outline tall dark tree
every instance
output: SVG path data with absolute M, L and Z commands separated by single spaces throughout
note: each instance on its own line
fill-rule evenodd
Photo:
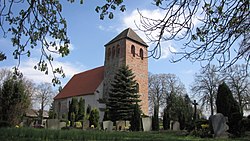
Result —
M 85 100 L 82 98 L 81 97 L 78 103 L 79 107 L 79 108 L 76 119 L 76 120 L 80 121 L 78 120 L 83 120 L 85 115 Z
M 159 129 L 159 114 L 158 116 L 159 112 L 158 109 L 159 109 L 156 104 L 154 107 L 154 113 L 152 119 L 152 130 L 154 131 L 158 131 Z
M 115 75 L 114 78 L 113 82 L 111 84 L 112 88 L 110 89 L 109 96 L 107 103 L 107 107 L 109 111 L 110 117 L 112 121 L 121 120 L 131 120 L 133 113 L 135 105 L 140 102 L 138 93 L 137 92 L 137 84 L 135 80 L 134 81 L 135 76 L 132 71 L 128 66 L 122 66 Z
M 132 117 L 130 124 L 131 124 L 131 130 L 134 131 L 140 131 L 141 129 L 141 113 L 142 113 L 140 109 L 140 107 L 137 103 L 134 108 L 133 117 L 132 115 L 133 119 Z
M 15 79 L 11 78 L 6 80 L 5 80 L 1 86 L 0 93 L 0 120 L 3 121 L 7 122 L 12 125 L 14 125 L 18 124 L 21 120 L 22 116 L 26 113 L 25 112 L 29 107 L 31 103 L 29 95 L 25 89 L 25 86 L 21 79 Z
M 165 107 L 163 113 L 163 128 L 164 130 L 168 130 L 170 127 L 170 119 L 169 112 L 167 108 L 168 107 Z
M 234 97 L 237 101 L 239 105 L 242 116 L 243 114 L 244 108 L 246 108 L 246 105 L 249 104 L 250 90 L 250 75 L 245 69 L 247 66 L 244 64 L 240 65 L 236 64 L 236 65 L 230 67 L 221 73 L 226 77 L 226 82 L 230 88 Z
M 221 113 L 225 116 L 228 117 L 229 127 L 229 132 L 233 134 L 238 136 L 241 134 L 240 129 L 239 123 L 242 118 L 242 116 L 240 112 L 240 108 L 237 102 L 234 98 L 232 94 L 232 93 L 229 88 L 224 81 L 220 86 L 219 84 L 218 90 L 216 102 L 217 109 L 217 113 Z
M 72 127 L 74 125 L 72 124 L 76 121 L 76 117 L 78 113 L 79 109 L 78 101 L 77 98 L 73 97 L 71 101 L 70 103 L 69 101 L 69 109 L 68 116 L 68 120 L 71 121 L 70 123 Z

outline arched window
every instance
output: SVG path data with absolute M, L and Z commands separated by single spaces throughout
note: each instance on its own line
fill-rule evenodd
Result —
M 135 56 L 135 46 L 133 44 L 131 47 L 131 53 L 133 56 L 134 58 Z
M 109 60 L 111 55 L 111 50 L 112 49 L 108 48 L 107 56 L 107 60 Z
M 144 50 L 140 49 L 140 57 L 143 61 L 143 51 Z
M 113 45 L 112 52 L 112 58 L 114 58 L 115 54 L 115 47 Z
M 136 92 L 139 93 L 139 84 L 137 82 L 136 87 Z
M 121 46 L 117 45 L 117 49 L 116 52 L 117 50 L 116 57 L 119 57 L 120 53 L 120 47 Z

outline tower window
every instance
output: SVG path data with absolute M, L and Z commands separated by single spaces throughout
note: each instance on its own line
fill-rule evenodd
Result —
M 143 51 L 144 50 L 140 49 L 140 57 L 143 61 Z
M 133 44 L 131 47 L 131 53 L 133 56 L 134 58 L 135 56 L 135 46 Z
M 139 93 L 139 84 L 137 82 L 136 87 L 136 92 Z
M 120 53 L 120 49 L 119 45 L 117 45 L 117 49 L 116 52 L 117 50 L 116 57 L 119 57 Z
M 112 52 L 112 58 L 114 58 L 115 54 L 115 47 L 113 45 Z

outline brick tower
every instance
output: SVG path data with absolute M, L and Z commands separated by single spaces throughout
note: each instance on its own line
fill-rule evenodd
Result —
M 148 68 L 147 49 L 148 45 L 130 28 L 128 28 L 123 31 L 113 39 L 105 45 L 105 51 L 104 74 L 103 93 L 103 97 L 106 98 L 108 97 L 108 93 L 109 89 L 111 86 L 110 84 L 116 72 L 119 68 L 120 66 L 124 65 L 128 65 L 135 75 L 135 78 L 138 84 L 139 88 L 140 99 L 142 100 L 140 104 L 142 110 L 144 114 L 148 115 Z

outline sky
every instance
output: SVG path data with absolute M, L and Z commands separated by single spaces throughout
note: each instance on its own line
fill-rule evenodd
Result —
M 126 7 L 126 11 L 122 13 L 118 9 L 114 14 L 114 18 L 111 20 L 106 17 L 104 21 L 99 19 L 99 14 L 94 11 L 97 5 L 103 6 L 104 0 L 85 0 L 82 5 L 77 1 L 72 4 L 66 1 L 62 3 L 63 7 L 62 15 L 66 18 L 68 27 L 67 33 L 70 38 L 71 43 L 70 46 L 70 54 L 66 57 L 62 58 L 55 55 L 55 60 L 52 65 L 58 66 L 62 66 L 67 76 L 62 80 L 62 86 L 64 86 L 74 74 L 98 67 L 104 65 L 104 45 L 125 29 L 130 27 L 145 41 L 147 42 L 145 35 L 136 28 L 135 23 L 140 24 L 137 9 L 139 9 L 146 16 L 151 16 L 155 18 L 159 18 L 163 16 L 164 13 L 160 11 L 157 7 L 151 4 L 150 1 L 144 1 L 140 0 L 136 1 L 125 1 Z M 148 58 L 148 71 L 154 74 L 165 73 L 171 73 L 176 74 L 185 85 L 188 92 L 194 78 L 194 74 L 200 70 L 200 63 L 194 63 L 184 60 L 177 63 L 171 63 L 170 60 L 174 55 L 169 52 L 171 51 L 178 51 L 183 43 L 170 41 L 164 43 L 162 47 L 162 54 L 160 59 Z M 51 82 L 52 77 L 51 73 L 47 76 L 33 69 L 34 65 L 38 62 L 40 50 L 34 50 L 30 58 L 23 56 L 21 59 L 20 69 L 24 75 L 26 77 L 38 83 L 43 82 Z M 0 62 L 0 68 L 11 68 L 17 64 L 17 60 L 14 60 L 12 55 L 13 49 L 9 38 L 4 38 L 0 35 L 0 41 L 1 49 L 7 56 L 7 60 Z M 149 43 L 150 48 L 154 47 Z

